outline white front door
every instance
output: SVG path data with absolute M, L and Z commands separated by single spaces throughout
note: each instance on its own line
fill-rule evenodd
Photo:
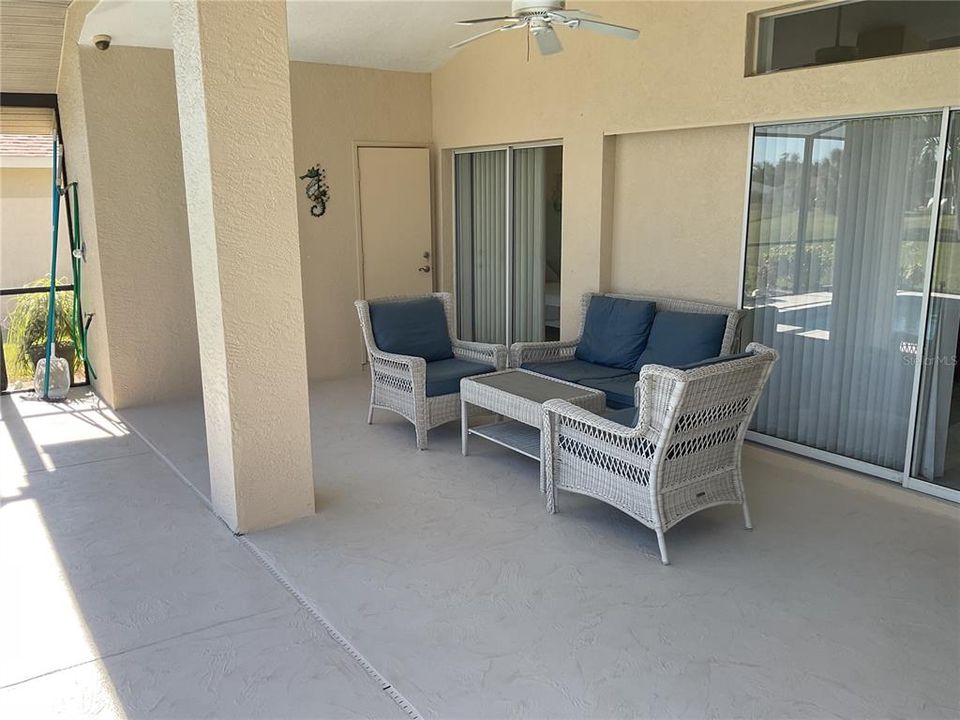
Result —
M 424 294 L 432 291 L 434 268 L 432 245 L 432 224 L 429 149 L 404 147 L 359 147 L 358 152 L 360 211 L 360 233 L 364 297 L 370 299 L 386 296 Z

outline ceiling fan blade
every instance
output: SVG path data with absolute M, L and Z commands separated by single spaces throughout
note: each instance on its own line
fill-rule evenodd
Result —
M 515 20 L 516 18 L 509 16 L 502 17 L 482 18 L 458 21 L 455 23 L 458 25 L 469 25 L 500 21 Z
M 633 40 L 639 38 L 639 31 L 635 29 L 594 20 L 584 19 L 577 19 L 574 28 L 582 28 L 601 33 L 626 39 Z
M 558 53 L 562 51 L 562 45 L 555 31 L 550 27 L 545 28 L 534 33 L 540 54 L 545 56 Z
M 508 25 L 506 26 L 498 27 L 473 36 L 449 46 L 452 49 L 458 48 L 489 35 L 514 27 L 513 25 Z

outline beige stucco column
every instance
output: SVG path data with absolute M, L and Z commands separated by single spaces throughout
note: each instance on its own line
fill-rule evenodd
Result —
M 214 0 L 177 0 L 173 1 L 173 39 L 211 481 L 211 498 L 216 512 L 238 533 L 280 524 L 314 512 L 305 343 L 292 140 L 286 7 L 284 2 L 218 2 Z

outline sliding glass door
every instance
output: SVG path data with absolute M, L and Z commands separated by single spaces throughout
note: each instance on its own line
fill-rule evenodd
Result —
M 759 127 L 755 129 L 749 196 L 742 305 L 752 311 L 746 334 L 778 350 L 782 355 L 757 410 L 753 426 L 757 439 L 832 458 L 853 467 L 898 480 L 904 479 L 916 403 L 921 342 L 934 228 L 941 207 L 956 207 L 941 196 L 943 116 L 942 111 Z M 937 300 L 929 305 L 928 353 L 952 342 L 956 353 L 958 315 L 951 304 Z M 927 398 L 943 396 L 948 380 L 945 373 L 926 374 Z M 943 248 L 955 237 L 955 220 L 941 214 L 940 223 Z M 938 282 L 948 287 L 952 253 L 946 248 L 937 255 L 944 258 Z M 943 414 L 945 405 L 927 400 L 920 412 Z
M 916 413 L 916 429 L 911 459 L 911 472 L 907 484 L 960 502 L 960 375 L 957 371 L 957 359 L 960 354 L 960 252 L 960 233 L 958 229 L 958 210 L 960 206 L 960 112 L 955 111 L 950 114 L 937 206 L 939 210 L 935 242 L 932 248 L 932 266 L 930 292 L 926 307 L 923 351 L 919 364 L 919 394 Z
M 459 331 L 462 339 L 509 344 L 516 341 L 534 341 L 559 338 L 562 148 L 558 146 L 503 147 L 455 154 L 457 273 Z

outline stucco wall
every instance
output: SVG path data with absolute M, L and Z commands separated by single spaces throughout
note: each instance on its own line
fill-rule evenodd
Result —
M 500 33 L 469 46 L 432 76 L 434 142 L 439 160 L 438 177 L 449 177 L 450 148 L 561 138 L 564 143 L 564 275 L 563 280 L 564 336 L 576 333 L 578 297 L 582 292 L 615 285 L 620 289 L 652 290 L 646 283 L 673 288 L 673 294 L 736 302 L 736 279 L 731 283 L 726 260 L 739 257 L 740 229 L 730 222 L 731 213 L 742 208 L 748 132 L 721 127 L 768 121 L 928 108 L 960 103 L 960 51 L 956 49 L 783 72 L 761 77 L 745 77 L 747 14 L 752 11 L 784 4 L 769 2 L 583 3 L 609 21 L 639 27 L 642 38 L 630 43 L 582 31 L 560 32 L 565 52 L 546 58 L 532 52 L 528 63 L 521 33 Z M 660 133 L 645 140 L 627 140 L 622 152 L 603 137 L 696 127 L 718 129 L 688 136 L 711 154 L 709 172 L 681 177 L 675 172 L 667 143 L 681 154 L 681 164 L 695 164 L 694 150 L 682 148 L 683 137 Z M 452 204 L 449 183 L 441 183 L 438 206 L 444 286 L 453 286 Z M 730 227 L 704 238 L 702 222 L 680 223 L 691 195 L 700 197 L 705 219 L 712 209 Z M 616 177 L 629 185 L 600 191 L 611 175 L 609 162 L 616 162 Z M 676 261 L 649 269 L 648 258 L 661 260 L 678 247 Z M 627 225 L 654 210 L 662 219 L 641 223 L 631 232 Z M 676 192 L 667 193 L 645 181 L 658 175 Z M 657 204 L 632 194 L 643 187 L 658 193 Z M 719 281 L 709 257 L 723 259 L 724 280 Z M 684 263 L 687 252 L 694 253 L 695 263 Z M 615 233 L 609 229 L 614 218 L 620 223 Z
M 104 286 L 104 296 L 110 333 L 114 390 L 118 406 L 140 405 L 187 395 L 201 390 L 180 138 L 171 51 L 116 47 L 106 53 L 90 48 L 80 48 L 88 122 L 92 176 L 98 193 L 97 218 Z
M 112 188 L 94 185 L 90 160 L 93 151 L 89 143 L 88 122 L 84 91 L 84 74 L 81 69 L 81 48 L 75 43 L 86 15 L 97 3 L 93 0 L 75 0 L 68 9 L 64 29 L 64 40 L 58 80 L 58 100 L 62 133 L 70 180 L 78 183 L 79 213 L 82 235 L 87 247 L 82 296 L 84 312 L 95 314 L 88 333 L 88 356 L 97 375 L 91 381 L 99 395 L 108 404 L 117 406 L 117 398 L 114 391 L 107 309 L 104 297 L 99 236 L 96 207 L 98 203 L 110 203 Z
M 68 10 L 58 92 L 69 177 L 79 183 L 81 230 L 88 247 L 84 279 L 84 311 L 95 314 L 90 330 L 89 355 L 99 378 L 93 382 L 101 396 L 114 407 L 134 406 L 184 396 L 200 389 L 199 361 L 186 216 L 179 128 L 171 51 L 116 47 L 105 53 L 75 44 L 85 16 L 95 3 L 75 1 Z
M 749 125 L 727 126 L 623 135 L 617 138 L 615 156 L 610 289 L 623 292 L 640 290 L 654 294 L 733 304 L 737 301 L 745 183 L 750 137 Z
M 293 61 L 291 65 L 291 93 L 295 160 L 298 176 L 318 162 L 326 169 L 331 196 L 326 214 L 319 218 L 311 216 L 303 182 L 298 180 L 298 205 L 308 366 L 311 379 L 331 378 L 359 370 L 361 355 L 361 337 L 353 301 L 359 297 L 357 265 L 357 207 L 355 191 L 355 142 L 429 144 L 431 133 L 430 77 L 426 74 L 382 71 Z
M 62 112 L 65 129 L 69 129 L 68 156 L 72 176 L 87 172 L 96 194 L 96 227 L 92 216 L 94 200 L 82 191 L 87 238 L 92 247 L 88 272 L 98 292 L 85 299 L 86 310 L 97 313 L 92 334 L 117 333 L 109 347 L 111 371 L 99 389 L 117 407 L 145 404 L 200 391 L 199 360 L 172 51 L 114 46 L 106 53 L 67 42 L 64 54 L 68 78 L 73 66 L 82 70 L 82 87 L 61 88 L 68 99 Z M 382 71 L 297 62 L 290 64 L 295 163 L 298 175 L 319 162 L 326 170 L 332 198 L 324 217 L 312 217 L 300 180 L 297 189 L 308 369 L 312 380 L 333 377 L 359 370 L 361 341 L 352 301 L 358 298 L 354 142 L 428 144 L 431 136 L 430 75 Z M 108 349 L 105 343 L 93 343 L 91 349 L 98 372 Z M 98 297 L 101 271 L 105 279 L 102 300 Z M 69 15 L 88 10 L 81 3 Z M 247 329 L 255 337 L 258 327 Z
M 320 379 L 356 370 L 360 335 L 350 302 L 357 296 L 354 142 L 434 143 L 440 286 L 453 287 L 451 148 L 560 138 L 564 142 L 563 279 L 564 336 L 575 334 L 580 293 L 600 288 L 637 289 L 735 303 L 749 123 L 960 105 L 960 49 L 792 71 L 761 77 L 744 77 L 747 13 L 775 3 L 587 3 L 590 10 L 642 30 L 639 42 L 623 42 L 585 32 L 561 32 L 565 52 L 544 59 L 534 52 L 527 63 L 522 35 L 505 32 L 468 47 L 432 76 L 300 63 L 290 64 L 295 163 L 298 175 L 317 162 L 326 168 L 331 189 L 331 203 L 324 218 L 311 217 L 301 181 L 297 187 L 308 367 L 311 378 Z M 81 181 L 81 210 L 89 252 L 86 308 L 96 313 L 90 346 L 98 371 L 116 362 L 116 394 L 106 369 L 100 390 L 111 403 L 137 404 L 198 390 L 196 341 L 171 52 L 113 47 L 107 54 L 74 45 L 69 39 L 91 3 L 77 2 L 70 7 L 61 73 L 61 106 L 72 175 Z M 112 358 L 106 357 L 106 338 L 117 331 Z M 101 263 L 109 280 L 102 291 L 97 270 Z

